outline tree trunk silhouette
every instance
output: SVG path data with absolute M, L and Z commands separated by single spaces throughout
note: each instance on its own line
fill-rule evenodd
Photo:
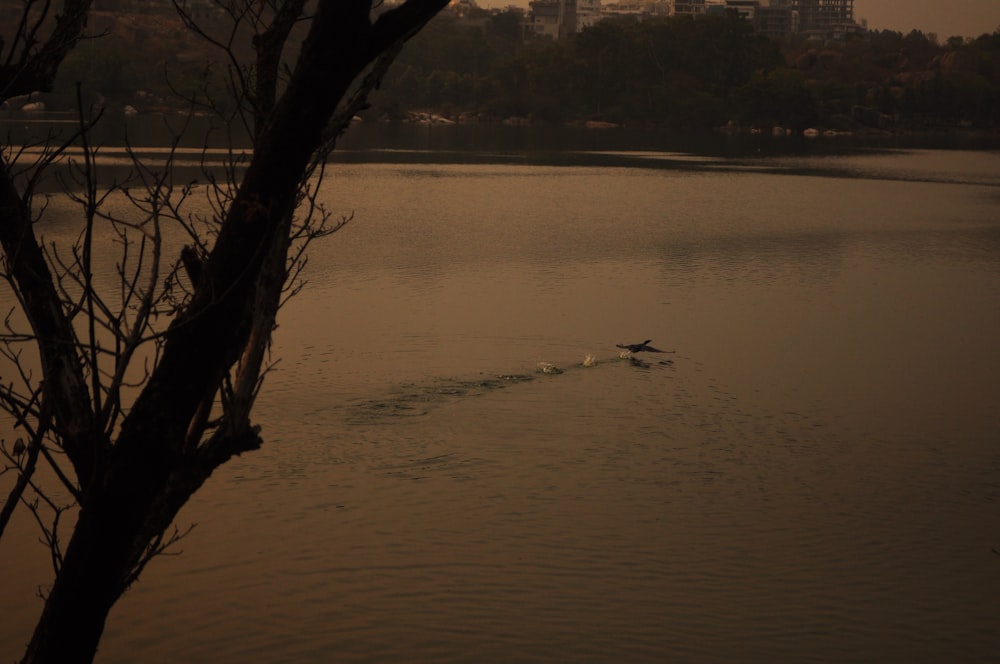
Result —
M 154 555 L 172 540 L 166 534 L 179 510 L 219 465 L 262 444 L 258 428 L 250 424 L 249 409 L 260 369 L 260 357 L 269 339 L 286 275 L 292 214 L 302 199 L 301 187 L 318 153 L 329 144 L 332 120 L 379 56 L 394 52 L 446 4 L 448 0 L 410 0 L 387 9 L 368 1 L 319 2 L 284 92 L 269 99 L 266 88 L 256 99 L 253 157 L 221 220 L 215 242 L 202 264 L 191 294 L 165 331 L 157 362 L 117 428 L 107 423 L 107 406 L 94 374 L 80 359 L 81 344 L 34 234 L 29 209 L 6 167 L 0 162 L 0 231 L 6 274 L 18 297 L 39 346 L 43 370 L 39 431 L 49 419 L 76 477 L 63 480 L 75 497 L 80 512 L 68 543 L 59 557 L 57 573 L 23 660 L 26 664 L 91 662 L 96 652 L 109 611 Z M 230 408 L 209 427 L 208 414 L 220 400 L 232 399 L 231 372 L 248 367 L 239 408 Z M 306 3 L 292 1 L 292 16 Z

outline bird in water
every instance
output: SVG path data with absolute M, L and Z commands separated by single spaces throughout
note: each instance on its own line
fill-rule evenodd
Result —
M 648 345 L 652 339 L 648 339 L 643 342 L 638 344 L 616 344 L 616 347 L 624 349 L 630 353 L 636 353 L 645 351 L 648 352 L 662 353 L 666 352 Z

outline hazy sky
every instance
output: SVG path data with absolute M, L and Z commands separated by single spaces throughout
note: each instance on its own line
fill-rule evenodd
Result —
M 868 19 L 868 28 L 897 30 L 905 33 L 915 28 L 927 33 L 935 32 L 942 41 L 948 37 L 957 35 L 975 37 L 985 33 L 992 33 L 1000 27 L 1000 0 L 855 0 L 855 19 Z M 502 7 L 512 5 L 528 7 L 528 0 L 479 0 L 479 5 L 487 7 Z
M 855 0 L 855 19 L 867 19 L 869 29 L 888 29 L 908 32 L 913 29 L 936 33 L 941 40 L 957 35 L 975 37 L 985 33 L 992 33 L 1000 27 L 1000 0 Z

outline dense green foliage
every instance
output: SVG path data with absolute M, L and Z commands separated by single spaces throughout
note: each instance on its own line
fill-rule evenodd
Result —
M 441 16 L 404 50 L 376 111 L 396 114 L 403 110 L 424 109 L 452 115 L 464 113 L 490 117 L 528 117 L 536 121 L 563 122 L 590 120 L 684 127 L 714 127 L 732 121 L 743 126 L 856 128 L 864 124 L 911 128 L 960 125 L 987 128 L 1000 126 L 1000 32 L 973 40 L 954 38 L 942 45 L 923 33 L 871 32 L 842 42 L 770 41 L 755 35 L 747 22 L 737 17 L 676 17 L 641 21 L 621 19 L 603 21 L 562 43 L 545 40 L 521 43 L 515 15 L 503 13 L 483 17 L 478 26 Z
M 641 21 L 626 18 L 605 20 L 562 42 L 523 39 L 519 12 L 480 13 L 460 19 L 452 14 L 441 15 L 405 47 L 375 102 L 370 117 L 403 117 L 412 110 L 496 120 L 512 117 L 555 123 L 595 121 L 686 128 L 716 127 L 730 123 L 743 127 L 768 127 L 854 129 L 869 127 L 912 129 L 961 126 L 983 128 L 1000 128 L 1000 31 L 973 39 L 951 38 L 942 44 L 924 33 L 871 32 L 838 42 L 771 41 L 754 34 L 749 23 L 735 16 L 657 18 Z M 148 111 L 171 97 L 171 88 L 189 92 L 220 87 L 227 64 L 184 30 L 175 16 L 155 16 L 148 10 L 115 16 L 107 35 L 83 45 L 66 62 L 60 77 L 65 100 L 75 80 L 98 81 L 90 94 Z M 198 18 L 210 22 L 224 19 L 207 10 Z
M 490 15 L 480 27 L 468 27 L 442 17 L 404 50 L 387 86 L 391 92 L 379 98 L 384 109 L 431 108 L 450 113 L 467 112 L 501 116 L 522 116 L 545 121 L 592 119 L 684 125 L 711 125 L 725 122 L 733 95 L 756 71 L 776 67 L 782 60 L 776 45 L 754 35 L 748 22 L 732 18 L 694 20 L 683 18 L 650 21 L 612 20 L 601 22 L 563 43 L 544 40 L 522 43 L 515 13 Z
M 104 0 L 99 11 L 92 12 L 90 28 L 97 37 L 85 40 L 69 54 L 59 71 L 54 92 L 48 96 L 47 106 L 55 111 L 75 108 L 75 82 L 86 81 L 83 91 L 86 101 L 114 106 L 132 105 L 142 110 L 165 110 L 184 103 L 184 99 L 209 95 L 216 100 L 223 98 L 230 62 L 224 50 L 210 44 L 187 28 L 169 3 L 151 3 L 147 6 L 131 0 Z M 192 3 L 188 5 L 193 17 L 207 33 L 227 35 L 232 29 L 229 15 L 206 4 Z M 233 54 L 245 62 L 253 61 L 248 38 L 233 40 Z M 113 11 L 116 6 L 121 6 L 121 12 Z

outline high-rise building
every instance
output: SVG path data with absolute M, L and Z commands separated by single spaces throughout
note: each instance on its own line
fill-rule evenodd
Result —
M 701 15 L 706 13 L 706 0 L 675 0 L 673 13 L 676 15 Z
M 753 24 L 757 33 L 772 37 L 784 37 L 795 34 L 821 39 L 840 38 L 852 32 L 861 30 L 854 21 L 853 8 L 854 0 L 706 0 L 675 0 L 676 13 L 695 13 L 722 14 L 726 12 L 735 12 Z M 700 5 L 702 10 L 693 9 Z
M 854 20 L 854 0 L 794 0 L 794 8 L 798 11 L 800 24 L 800 31 L 810 36 L 819 37 L 841 37 L 850 32 L 857 30 L 857 26 Z
M 602 11 L 601 0 L 576 0 L 576 29 L 580 31 L 597 23 L 602 19 Z
M 756 16 L 760 9 L 762 4 L 759 0 L 725 0 L 724 4 L 717 5 L 716 7 L 724 12 L 736 12 L 738 15 L 751 23 L 756 24 Z
M 771 4 L 757 8 L 755 19 L 755 29 L 757 33 L 770 38 L 782 38 L 800 32 L 799 12 L 793 7 L 793 0 L 771 0 Z
M 577 21 L 576 0 L 532 0 L 529 4 L 529 10 L 527 19 L 529 31 L 538 36 L 546 36 L 555 39 L 563 39 L 577 31 Z

